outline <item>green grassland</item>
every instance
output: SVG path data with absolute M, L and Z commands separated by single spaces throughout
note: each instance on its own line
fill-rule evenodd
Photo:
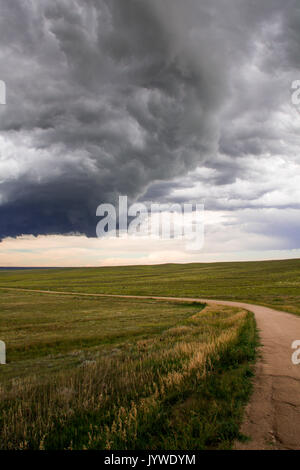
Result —
M 291 260 L 254 262 L 198 264 L 147 266 L 95 268 L 75 269 L 65 269 L 0 272 L 0 286 L 18 287 L 79 292 L 121 294 L 152 295 L 187 297 L 199 297 L 232 300 L 238 300 L 256 303 L 295 313 L 300 315 L 300 259 Z
M 67 363 L 78 364 L 100 352 L 111 354 L 112 349 L 117 352 L 120 347 L 124 348 L 133 341 L 139 341 L 160 333 L 165 329 L 185 320 L 191 313 L 191 305 L 187 304 L 164 302 L 161 309 L 161 303 L 150 300 L 146 301 L 109 298 L 67 296 L 61 295 L 57 296 L 27 292 L 18 292 L 7 291 L 1 292 L 0 303 L 0 325 L 1 339 L 6 342 L 8 367 L 1 369 L 0 383 L 2 378 L 8 375 L 14 377 L 25 372 L 24 368 L 26 363 L 32 372 L 36 370 L 40 375 L 47 355 L 46 365 L 47 369 L 66 367 Z M 81 353 L 74 354 L 74 350 Z
M 0 449 L 226 449 L 231 447 L 235 439 L 240 438 L 239 429 L 244 408 L 251 390 L 251 376 L 257 341 L 255 322 L 252 313 L 235 308 L 218 306 L 206 306 L 198 303 L 115 298 L 71 296 L 7 290 L 3 289 L 0 295 L 0 337 L 7 345 L 7 365 L 0 366 Z M 1 284 L 21 287 L 84 290 L 97 291 L 100 285 L 99 278 L 106 279 L 105 285 L 108 290 L 107 274 L 111 280 L 113 271 L 81 270 L 1 273 Z M 129 288 L 134 288 L 133 274 L 130 270 Z M 118 276 L 126 286 L 126 276 L 121 275 L 120 270 Z M 88 282 L 83 272 L 91 277 Z M 114 290 L 118 281 L 114 278 Z M 136 282 L 141 283 L 137 275 Z

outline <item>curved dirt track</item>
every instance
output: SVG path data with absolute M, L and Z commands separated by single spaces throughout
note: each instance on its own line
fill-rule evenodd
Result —
M 236 443 L 235 449 L 300 449 L 300 365 L 294 365 L 291 358 L 294 351 L 291 347 L 292 342 L 300 339 L 300 318 L 285 312 L 274 310 L 266 307 L 240 302 L 225 301 L 209 299 L 168 297 L 103 294 L 92 294 L 72 292 L 66 292 L 11 288 L 0 287 L 3 289 L 45 293 L 50 294 L 103 297 L 133 298 L 162 300 L 204 302 L 210 304 L 218 304 L 239 307 L 252 311 L 255 315 L 262 345 L 261 350 L 261 356 L 256 366 L 256 373 L 254 381 L 254 392 L 245 412 L 245 420 L 241 429 L 242 433 L 252 438 L 246 444 Z
M 238 302 L 212 301 L 216 303 L 241 307 L 253 312 L 255 315 L 262 345 L 261 350 L 261 356 L 256 365 L 256 370 L 253 395 L 246 409 L 245 419 L 241 429 L 242 433 L 250 437 L 250 441 L 244 444 L 237 442 L 235 449 L 257 449 L 261 450 L 272 449 L 300 449 L 300 365 L 292 364 L 292 355 L 294 351 L 291 347 L 292 342 L 300 339 L 300 318 L 290 314 L 261 306 Z

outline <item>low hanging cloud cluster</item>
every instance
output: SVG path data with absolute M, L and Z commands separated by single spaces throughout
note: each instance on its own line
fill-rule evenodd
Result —
M 113 0 L 14 2 L 3 1 L 0 30 L 1 44 L 0 54 L 2 79 L 7 84 L 7 105 L 0 108 L 0 238 L 25 234 L 58 234 L 79 233 L 95 237 L 97 206 L 104 202 L 115 202 L 119 194 L 126 194 L 133 200 L 147 198 L 171 200 L 207 198 L 211 210 L 230 210 L 253 207 L 264 207 L 268 192 L 282 191 L 274 174 L 266 184 L 259 184 L 261 173 L 253 170 L 263 162 L 272 169 L 273 160 L 281 159 L 283 166 L 298 168 L 299 130 L 296 113 L 290 108 L 290 80 L 297 78 L 297 68 L 300 62 L 300 9 L 296 0 L 267 0 L 263 1 L 229 0 L 225 3 L 214 0 Z M 299 184 L 290 180 L 288 171 L 286 180 L 281 179 L 280 185 Z M 268 207 L 282 206 L 272 198 Z M 286 207 L 299 208 L 299 200 Z

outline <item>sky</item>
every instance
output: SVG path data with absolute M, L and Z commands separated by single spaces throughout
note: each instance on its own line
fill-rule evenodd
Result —
M 6 105 L 0 105 L 0 266 L 94 266 L 292 258 L 300 257 L 300 108 L 291 102 L 292 82 L 300 79 L 300 5 L 298 0 L 106 0 L 26 0 L 1 0 L 0 37 L 0 79 L 6 83 Z M 198 202 L 204 205 L 205 242 L 199 252 L 188 252 L 182 240 L 153 240 L 146 237 L 130 238 L 96 237 L 97 207 L 104 203 L 116 204 L 120 195 L 127 195 L 129 203 L 140 202 L 164 204 Z

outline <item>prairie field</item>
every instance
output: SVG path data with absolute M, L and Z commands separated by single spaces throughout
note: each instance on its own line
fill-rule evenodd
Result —
M 244 407 L 251 391 L 251 379 L 257 341 L 255 321 L 252 314 L 241 309 L 188 302 L 158 301 L 151 299 L 132 299 L 40 293 L 0 289 L 0 337 L 7 345 L 7 365 L 0 365 L 0 449 L 230 449 L 235 439 L 243 439 L 239 432 Z M 65 273 L 67 287 L 86 289 L 88 285 L 81 270 L 62 271 L 1 272 L 1 285 L 37 288 L 65 287 L 60 276 Z M 90 290 L 96 289 L 92 279 Z
M 155 266 L 112 267 L 100 268 L 83 268 L 18 271 L 0 271 L 0 286 L 92 293 L 146 295 L 207 298 L 227 300 L 252 302 L 297 314 L 300 314 L 300 259 L 288 260 L 248 262 L 215 263 L 171 264 Z
M 98 297 L 92 294 L 105 294 L 210 298 L 251 302 L 300 314 L 300 260 L 98 268 L 67 268 L 20 270 L 0 270 L 0 337 L 7 345 L 7 364 L 0 366 L 0 449 L 230 449 L 236 439 L 246 439 L 239 431 L 245 405 L 249 399 L 258 337 L 254 318 L 251 313 L 237 308 L 188 302 L 160 301 L 153 299 Z M 57 293 L 33 292 L 28 290 L 57 291 Z

